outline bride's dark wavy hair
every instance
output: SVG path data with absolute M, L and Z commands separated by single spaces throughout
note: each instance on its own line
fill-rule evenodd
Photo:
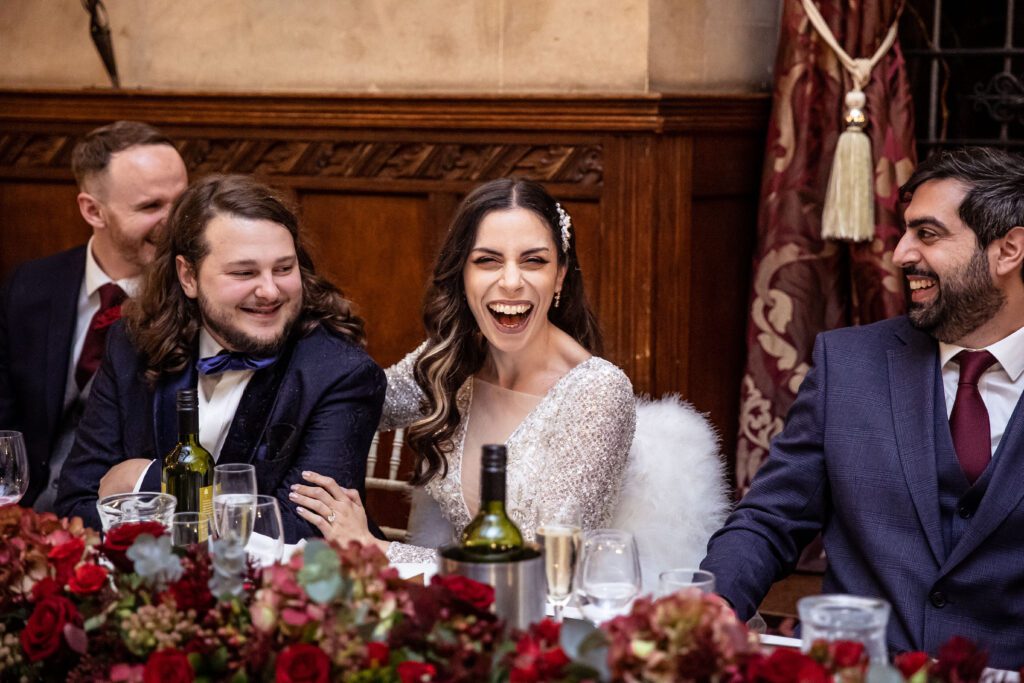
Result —
M 453 437 L 462 418 L 456 400 L 458 390 L 468 378 L 480 369 L 486 357 L 486 344 L 465 297 L 463 271 L 475 242 L 479 225 L 489 212 L 517 208 L 527 209 L 539 216 L 548 228 L 557 253 L 558 265 L 566 267 L 559 307 L 549 306 L 548 319 L 594 355 L 602 353 L 602 338 L 594 315 L 587 302 L 576 250 L 576 226 L 572 228 L 567 251 L 563 251 L 560 223 L 555 201 L 540 184 L 528 180 L 500 179 L 485 183 L 471 192 L 458 207 L 434 266 L 432 279 L 425 298 L 423 313 L 428 343 L 414 366 L 414 379 L 425 394 L 423 417 L 407 429 L 407 441 L 418 454 L 412 484 L 423 484 L 438 476 L 447 475 L 447 455 L 453 448 Z
M 303 298 L 301 311 L 292 334 L 306 335 L 321 324 L 338 335 L 360 345 L 365 345 L 364 322 L 353 313 L 351 304 L 335 286 L 317 274 L 313 262 L 301 240 L 298 218 L 280 194 L 248 176 L 214 174 L 194 183 L 177 200 L 171 210 L 166 227 L 157 237 L 155 260 L 147 270 L 139 295 L 125 304 L 124 315 L 127 334 L 146 361 L 146 379 L 154 384 L 161 375 L 179 372 L 190 362 L 201 323 L 198 302 L 186 296 L 178 279 L 175 257 L 181 254 L 196 271 L 210 250 L 205 234 L 207 225 L 218 213 L 277 223 L 287 229 L 293 239 L 299 266 Z

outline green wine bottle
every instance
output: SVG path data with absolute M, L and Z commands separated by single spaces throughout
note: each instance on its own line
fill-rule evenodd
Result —
M 515 557 L 522 552 L 524 545 L 521 532 L 505 511 L 507 451 L 504 445 L 485 445 L 482 450 L 481 469 L 481 500 L 479 512 L 464 530 L 461 537 L 461 548 L 464 556 L 472 561 L 491 562 L 505 561 Z
M 178 440 L 175 446 L 164 458 L 162 474 L 162 491 L 178 498 L 175 512 L 199 512 L 199 542 L 206 541 L 208 523 L 212 513 L 214 459 L 208 450 L 201 445 L 198 436 L 198 395 L 195 389 L 177 391 Z

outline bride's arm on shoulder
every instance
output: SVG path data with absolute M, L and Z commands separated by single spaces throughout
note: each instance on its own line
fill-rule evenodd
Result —
M 575 498 L 579 501 L 584 530 L 609 525 L 617 502 L 636 425 L 636 404 L 631 382 L 619 368 L 608 362 L 602 362 L 577 382 L 563 399 L 558 411 L 559 434 L 550 441 L 555 452 L 547 460 L 552 468 L 552 492 L 556 495 Z
M 387 381 L 386 395 L 379 427 L 379 431 L 388 431 L 407 427 L 421 417 L 421 403 L 424 395 L 414 378 L 414 365 L 428 342 L 423 342 L 417 349 L 409 353 L 399 362 L 385 370 Z

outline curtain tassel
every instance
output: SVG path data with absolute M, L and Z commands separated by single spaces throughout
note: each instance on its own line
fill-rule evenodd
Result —
M 839 136 L 825 198 L 822 220 L 822 238 L 856 241 L 870 241 L 875 233 L 874 208 L 873 169 L 871 142 L 863 130 L 867 125 L 865 111 L 866 97 L 861 90 L 852 90 L 846 94 L 845 101 L 847 112 L 845 118 L 846 130 Z

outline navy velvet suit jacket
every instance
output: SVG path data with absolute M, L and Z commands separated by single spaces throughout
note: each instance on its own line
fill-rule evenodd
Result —
M 822 592 L 882 597 L 893 605 L 888 634 L 891 653 L 919 648 L 935 655 L 940 645 L 955 634 L 974 639 L 991 651 L 990 666 L 1014 669 L 1024 664 L 1024 416 L 1019 402 L 992 461 L 989 485 L 960 540 L 951 548 L 944 547 L 936 459 L 953 448 L 945 413 L 938 421 L 936 411 L 943 409 L 937 342 L 901 317 L 872 325 L 826 332 L 816 339 L 812 366 L 790 411 L 784 431 L 773 441 L 769 457 L 738 507 L 709 543 L 709 554 L 701 566 L 715 573 L 717 590 L 733 604 L 741 618 L 749 618 L 773 582 L 792 571 L 802 548 L 821 530 L 829 561 Z
M 30 485 L 20 504 L 30 507 L 48 482 L 50 457 L 59 426 L 66 387 L 68 367 L 76 321 L 78 298 L 85 270 L 86 246 L 80 247 L 22 264 L 13 272 L 0 291 L 0 429 L 14 429 L 24 433 L 30 466 Z
M 341 486 L 364 492 L 367 453 L 382 410 L 386 381 L 381 368 L 360 348 L 320 327 L 291 344 L 273 366 L 256 372 L 248 384 L 229 429 L 218 463 L 255 463 L 260 494 L 275 495 L 280 505 L 288 544 L 320 533 L 299 516 L 288 496 L 291 484 L 305 483 L 300 474 L 307 469 L 335 478 Z M 100 528 L 96 506 L 99 481 L 110 467 L 127 458 L 160 458 L 172 449 L 177 439 L 175 400 L 177 390 L 196 386 L 198 376 L 192 364 L 180 374 L 162 379 L 151 389 L 143 379 L 144 365 L 128 338 L 120 322 L 111 328 L 105 358 L 93 384 L 87 407 L 78 428 L 75 444 L 62 471 L 56 508 L 60 516 L 81 516 L 89 526 Z M 148 470 L 143 490 L 160 490 L 159 462 Z

